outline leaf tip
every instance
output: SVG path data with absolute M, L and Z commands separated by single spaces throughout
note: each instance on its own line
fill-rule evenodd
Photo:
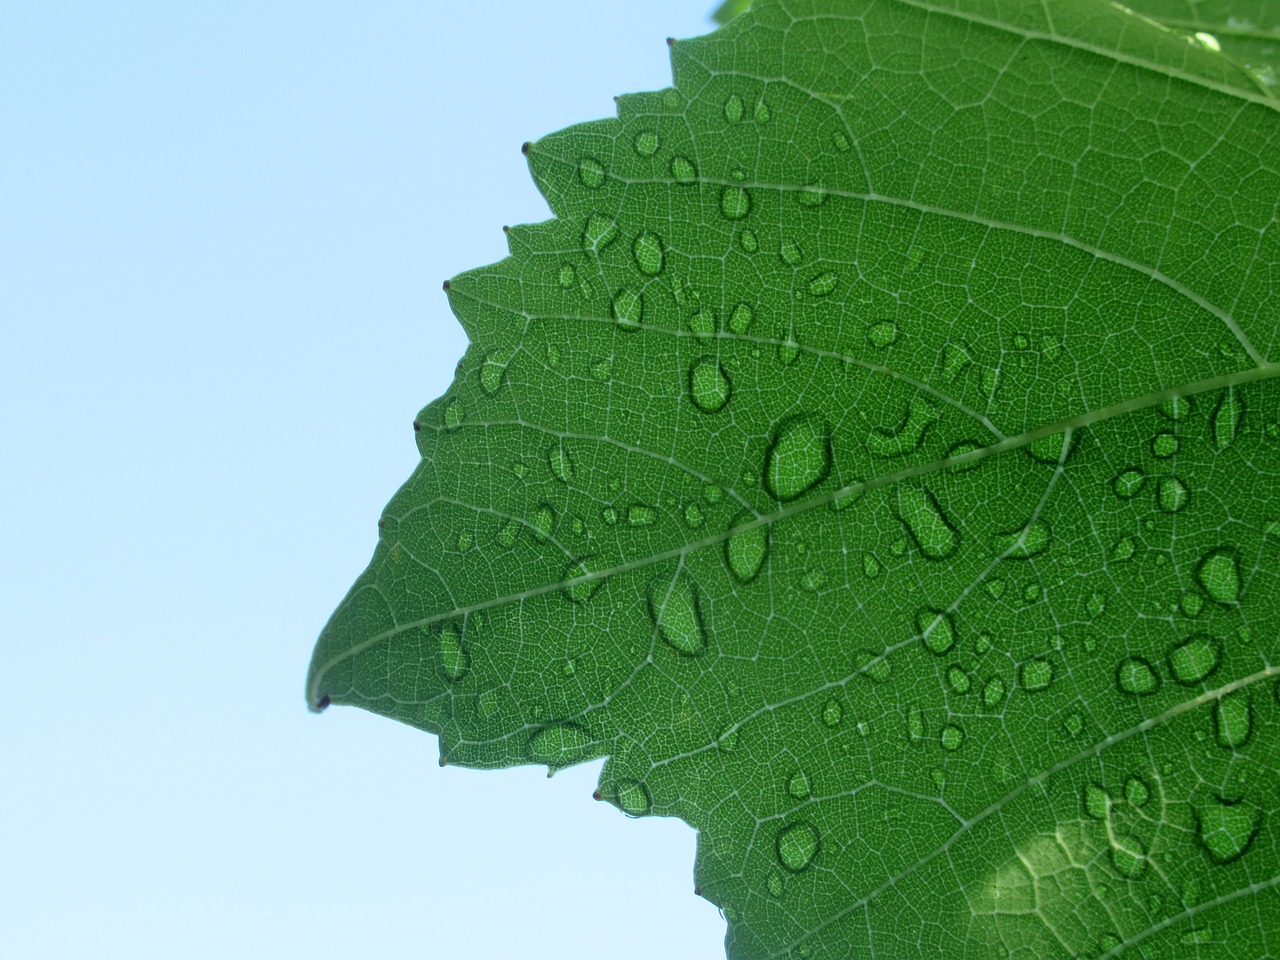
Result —
M 317 713 L 317 714 L 322 712 L 331 704 L 331 697 L 327 694 L 319 698 L 314 704 L 309 706 L 311 712 Z
M 522 144 L 521 149 L 522 154 L 527 156 L 532 149 L 533 145 L 531 141 L 527 141 Z
M 599 789 L 593 790 L 592 798 L 597 801 L 601 801 L 604 799 L 603 795 Z
M 415 419 L 412 425 L 415 432 L 421 431 L 421 423 Z
M 505 234 L 509 234 L 511 229 L 509 225 L 503 225 L 502 229 Z
M 446 292 L 448 292 L 450 288 L 450 280 L 445 280 L 442 285 L 442 289 Z
M 671 37 L 667 37 L 666 42 L 669 47 L 673 47 L 676 42 L 675 38 Z

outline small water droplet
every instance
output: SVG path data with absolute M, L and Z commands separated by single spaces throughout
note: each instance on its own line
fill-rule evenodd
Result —
M 1175 475 L 1162 478 L 1158 483 L 1157 500 L 1161 509 L 1171 513 L 1180 511 L 1188 504 L 1190 497 L 1190 491 Z
M 953 615 L 940 609 L 932 608 L 925 608 L 918 613 L 916 622 L 918 631 L 927 649 L 937 655 L 942 655 L 954 646 L 956 639 Z
M 1021 682 L 1024 689 L 1033 692 L 1043 691 L 1051 686 L 1053 679 L 1053 666 L 1047 660 L 1039 659 L 1034 659 L 1022 665 L 1021 670 Z
M 851 147 L 851 143 L 848 137 L 842 132 L 836 132 L 833 137 L 833 142 L 836 148 L 840 152 L 847 152 Z
M 756 253 L 759 248 L 759 241 L 757 236 L 753 230 L 745 229 L 739 235 L 739 243 L 741 248 L 745 253 L 752 254 Z
M 562 288 L 569 289 L 573 287 L 577 281 L 576 268 L 571 264 L 565 264 L 561 266 L 559 273 L 559 283 Z
M 963 694 L 968 692 L 971 686 L 970 677 L 960 665 L 952 665 L 947 672 L 947 680 L 952 690 L 959 694 Z
M 581 183 L 589 189 L 596 190 L 604 184 L 606 177 L 605 167 L 597 160 L 587 156 L 578 163 L 578 176 Z
M 633 504 L 628 509 L 627 517 L 628 523 L 632 526 L 651 526 L 656 520 L 656 512 L 652 507 L 642 504 Z
M 1014 559 L 1034 557 L 1045 552 L 1049 547 L 1051 540 L 1051 531 L 1048 525 L 1040 520 L 1035 520 L 1030 525 L 998 536 L 995 542 L 995 550 L 1001 557 Z
M 555 768 L 571 765 L 583 759 L 582 755 L 591 744 L 590 738 L 585 730 L 575 724 L 567 723 L 545 727 L 533 735 L 530 742 L 531 751 L 536 762 Z
M 1085 814 L 1089 817 L 1096 820 L 1106 820 L 1108 816 L 1110 801 L 1108 794 L 1101 785 L 1094 783 L 1088 783 L 1085 787 L 1083 793 L 1083 805 Z
M 817 184 L 810 184 L 801 188 L 798 194 L 798 198 L 801 205 L 810 208 L 822 205 L 825 200 L 827 195 L 825 189 Z
M 906 455 L 918 449 L 931 425 L 940 418 L 939 407 L 923 396 L 916 396 L 912 400 L 904 417 L 894 428 L 874 427 L 867 439 L 867 448 L 875 455 L 888 458 Z
M 1027 449 L 1030 456 L 1038 462 L 1053 465 L 1064 463 L 1068 460 L 1073 451 L 1079 432 L 1064 432 L 1043 437 L 1031 443 Z
M 1091 619 L 1096 619 L 1101 616 L 1105 612 L 1106 604 L 1103 594 L 1096 592 L 1092 592 L 1088 597 L 1086 601 L 1086 611 Z
M 734 221 L 743 219 L 749 215 L 751 208 L 751 199 L 749 193 L 742 187 L 729 185 L 722 189 L 720 200 L 720 207 L 722 214 L 726 219 Z
M 989 709 L 993 709 L 999 706 L 1005 698 L 1006 688 L 1003 680 L 998 677 L 993 677 L 983 686 L 982 697 L 985 706 Z
M 1218 698 L 1215 705 L 1214 716 L 1214 724 L 1217 742 L 1221 746 L 1228 749 L 1235 749 L 1244 745 L 1249 740 L 1252 730 L 1252 706 L 1247 689 L 1239 689 Z
M 1210 599 L 1219 604 L 1229 606 L 1239 602 L 1241 585 L 1237 556 L 1233 549 L 1224 547 L 1213 550 L 1203 556 L 1196 569 L 1195 578 Z
M 506 520 L 499 529 L 497 535 L 497 539 L 500 544 L 507 547 L 511 547 L 515 545 L 519 538 L 522 527 L 518 521 L 512 520 Z
M 854 657 L 854 667 L 856 672 L 868 678 L 874 683 L 884 683 L 892 676 L 892 668 L 890 662 L 883 654 L 870 651 L 859 651 Z
M 441 630 L 438 642 L 438 651 L 442 669 L 450 681 L 457 681 L 463 678 L 469 670 L 470 658 L 457 629 L 453 624 L 447 624 Z
M 868 552 L 863 554 L 863 568 L 864 576 L 870 579 L 876 577 L 880 574 L 882 567 L 879 561 L 873 554 Z
M 766 887 L 771 896 L 778 898 L 782 896 L 785 890 L 785 882 L 781 873 L 776 869 L 769 872 L 766 881 Z
M 1248 851 L 1260 830 L 1263 811 L 1241 800 L 1215 799 L 1194 809 L 1199 841 L 1211 859 L 1217 864 L 1224 865 L 1236 861 Z
M 1012 341 L 1014 349 L 1019 350 L 1025 350 L 1029 348 L 1030 344 L 1030 340 L 1027 335 L 1020 333 L 1013 335 Z
M 1136 696 L 1146 696 L 1156 693 L 1160 685 L 1160 679 L 1150 662 L 1141 657 L 1132 656 L 1122 659 L 1118 664 L 1116 670 L 1116 683 L 1121 692 Z
M 561 366 L 562 360 L 561 352 L 558 346 L 552 344 L 548 344 L 546 350 L 546 355 L 547 365 L 554 369 L 558 369 Z
M 651 582 L 647 591 L 648 611 L 662 639 L 681 655 L 689 656 L 701 654 L 707 645 L 699 591 L 690 575 L 681 568 L 673 578 L 660 575 Z
M 983 632 L 976 637 L 974 645 L 976 652 L 980 655 L 984 654 L 990 651 L 993 645 L 991 634 Z
M 1142 778 L 1134 776 L 1127 779 L 1125 785 L 1125 798 L 1131 805 L 1141 808 L 1150 800 L 1150 790 L 1146 782 Z
M 584 250 L 589 253 L 599 253 L 613 243 L 617 236 L 618 230 L 616 223 L 608 217 L 598 214 L 592 214 L 588 219 L 582 238 L 582 245 Z
M 597 571 L 594 565 L 595 557 L 585 557 L 579 560 L 570 562 L 562 575 L 563 591 L 566 598 L 578 605 L 585 604 L 593 597 L 603 584 L 605 578 L 591 575 Z
M 810 785 L 806 774 L 802 771 L 795 771 L 788 780 L 787 785 L 787 791 L 792 798 L 799 800 L 806 800 L 810 795 Z
M 809 866 L 819 851 L 820 841 L 818 832 L 810 825 L 802 821 L 784 827 L 776 837 L 776 852 L 781 865 L 790 872 L 797 873 Z
M 1191 618 L 1197 617 L 1202 610 L 1204 601 L 1202 595 L 1197 592 L 1189 591 L 1183 594 L 1179 602 L 1179 610 L 1185 616 Z
M 798 358 L 800 353 L 800 347 L 794 336 L 788 335 L 787 339 L 777 344 L 776 353 L 778 359 L 784 366 L 788 366 L 795 362 Z
M 624 288 L 619 290 L 613 299 L 611 306 L 612 314 L 619 327 L 625 330 L 633 330 L 638 329 L 643 320 L 644 308 L 644 296 L 628 288 Z
M 695 529 L 699 527 L 703 524 L 705 518 L 702 510 L 697 502 L 691 502 L 686 505 L 684 513 L 687 525 Z
M 959 546 L 959 534 L 942 509 L 934 495 L 927 489 L 902 484 L 898 491 L 898 515 L 919 550 L 926 558 L 938 560 L 950 557 Z
M 1151 451 L 1154 457 L 1162 459 L 1170 458 L 1178 452 L 1180 445 L 1177 436 L 1169 432 L 1163 432 L 1156 435 L 1151 442 Z
M 906 722 L 909 736 L 912 741 L 918 741 L 924 738 L 925 732 L 925 728 L 923 712 L 919 707 L 913 707 L 908 710 L 906 717 Z
M 780 257 L 785 264 L 793 267 L 798 265 L 803 260 L 803 253 L 799 245 L 795 240 L 789 239 L 785 239 L 780 246 Z
M 452 431 L 457 429 L 463 423 L 463 409 L 460 401 L 456 399 L 450 401 L 444 412 L 444 423 L 446 430 Z
M 1084 722 L 1080 713 L 1073 711 L 1064 717 L 1064 728 L 1069 735 L 1073 737 L 1079 736 L 1083 729 Z
M 1022 593 L 1023 599 L 1028 604 L 1037 602 L 1042 598 L 1043 590 L 1039 583 L 1031 583 L 1024 588 Z
M 655 276 L 662 272 L 664 263 L 663 244 L 661 238 L 655 233 L 651 231 L 644 231 L 639 234 L 633 243 L 632 249 L 636 264 L 640 272 L 648 276 Z
M 604 358 L 592 364 L 591 369 L 591 374 L 593 379 L 599 382 L 609 382 L 612 376 L 613 364 L 612 358 Z
M 643 157 L 650 157 L 658 150 L 659 144 L 659 139 L 656 131 L 650 130 L 642 130 L 635 137 L 633 141 L 633 147 L 636 153 Z
M 737 123 L 741 121 L 744 115 L 744 105 L 742 100 L 737 94 L 733 94 L 725 100 L 724 109 L 724 115 L 726 120 L 730 123 Z
M 794 500 L 825 480 L 830 471 L 832 456 L 830 432 L 825 423 L 816 417 L 800 413 L 781 421 L 775 428 L 764 460 L 763 479 L 765 489 L 776 499 L 782 501 Z
M 547 458 L 548 466 L 553 477 L 562 482 L 568 484 L 573 480 L 575 473 L 575 466 L 568 445 L 563 439 L 549 447 Z
M 1116 496 L 1127 500 L 1137 495 L 1145 484 L 1146 477 L 1142 471 L 1135 468 L 1131 468 L 1124 471 L 1115 477 L 1112 482 L 1112 489 Z
M 1160 410 L 1161 414 L 1171 421 L 1180 421 L 1189 416 L 1193 408 L 1191 399 L 1183 396 L 1176 396 L 1165 400 L 1161 403 Z
M 633 816 L 641 816 L 648 813 L 652 804 L 651 798 L 647 787 L 642 783 L 633 779 L 626 779 L 617 784 L 617 798 L 618 806 L 627 814 Z
M 839 702 L 833 699 L 827 701 L 823 708 L 821 716 L 823 724 L 829 728 L 835 728 L 841 724 L 843 716 L 843 709 Z
M 707 339 L 716 333 L 718 323 L 715 311 L 709 307 L 703 307 L 689 319 L 689 327 L 699 339 Z
M 834 292 L 839 283 L 839 276 L 833 272 L 828 271 L 820 274 L 811 279 L 808 289 L 811 295 L 817 297 L 824 297 Z
M 752 308 L 743 302 L 735 305 L 731 312 L 728 324 L 729 330 L 734 334 L 740 336 L 745 335 L 750 328 L 754 315 Z
M 555 514 L 552 508 L 546 504 L 539 504 L 530 515 L 529 524 L 537 540 L 544 541 L 550 537 L 554 527 L 555 519 Z
M 754 116 L 756 123 L 761 124 L 767 123 L 770 118 L 770 109 L 765 101 L 762 99 L 757 105 L 755 109 Z
M 728 402 L 732 392 L 732 385 L 723 367 L 714 357 L 706 356 L 695 362 L 691 368 L 689 376 L 689 384 L 690 398 L 696 407 L 706 413 L 715 413 L 723 409 Z
M 890 321 L 879 321 L 870 325 L 867 330 L 867 339 L 873 346 L 881 348 L 887 347 L 897 340 L 898 333 L 896 325 Z
M 957 725 L 953 724 L 948 724 L 941 729 L 940 736 L 940 742 L 943 749 L 953 752 L 959 749 L 963 744 L 965 737 L 963 729 Z
M 1170 650 L 1168 657 L 1170 671 L 1177 682 L 1188 686 L 1198 684 L 1213 673 L 1219 666 L 1222 654 L 1221 641 L 1207 634 L 1201 633 L 1191 636 Z
M 460 531 L 457 540 L 457 550 L 464 553 L 469 550 L 473 543 L 473 532 L 468 528 Z
M 1113 544 L 1109 553 L 1109 558 L 1113 561 L 1120 562 L 1128 560 L 1132 558 L 1136 551 L 1136 546 L 1134 540 L 1129 537 L 1125 537 Z
M 717 738 L 717 746 L 720 751 L 727 753 L 731 753 L 736 749 L 738 738 L 738 727 L 731 725 L 723 730 Z
M 693 183 L 696 179 L 696 169 L 690 160 L 682 156 L 677 156 L 672 159 L 670 167 L 671 175 L 677 183 L 684 184 Z
M 1120 875 L 1128 879 L 1140 879 L 1145 872 L 1148 864 L 1146 847 L 1138 837 L 1127 834 L 1114 834 L 1112 838 L 1111 854 L 1112 864 Z

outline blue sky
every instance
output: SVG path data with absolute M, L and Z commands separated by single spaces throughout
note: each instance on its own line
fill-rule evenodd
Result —
M 550 0 L 546 3 L 68 3 L 10 0 L 0 8 L 0 420 L 5 450 L 0 482 L 0 636 L 6 673 L 0 705 L 0 955 L 16 957 L 550 957 L 720 957 L 724 925 L 715 908 L 692 894 L 693 832 L 675 820 L 631 820 L 591 798 L 597 763 L 546 778 L 537 768 L 481 773 L 438 766 L 434 737 L 352 709 L 307 714 L 301 689 L 314 636 L 372 552 L 380 509 L 415 464 L 411 417 L 445 388 L 466 342 L 439 289 L 443 278 L 506 255 L 501 225 L 547 218 L 518 148 L 523 140 L 613 112 L 613 94 L 668 85 L 667 37 L 706 33 L 711 0 Z

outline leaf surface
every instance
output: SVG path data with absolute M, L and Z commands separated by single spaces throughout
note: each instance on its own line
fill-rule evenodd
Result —
M 760 2 L 709 37 L 673 43 L 674 87 L 620 98 L 617 118 L 575 126 L 525 147 L 530 167 L 555 219 L 509 230 L 510 258 L 451 280 L 447 294 L 471 341 L 451 388 L 414 421 L 422 463 L 386 508 L 374 557 L 319 637 L 306 685 L 311 705 L 353 704 L 439 734 L 442 762 L 481 767 L 570 764 L 606 756 L 599 795 L 631 815 L 678 816 L 699 830 L 696 882 L 729 919 L 729 957 L 1239 957 L 1273 953 L 1280 933 L 1280 330 L 1279 125 L 1276 104 L 1237 63 L 1115 6 L 1091 3 Z

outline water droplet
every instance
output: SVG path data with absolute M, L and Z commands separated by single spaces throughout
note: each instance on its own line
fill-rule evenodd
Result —
M 969 676 L 961 666 L 957 665 L 952 665 L 947 672 L 947 680 L 952 689 L 957 693 L 963 694 L 969 691 L 971 684 Z
M 643 295 L 628 288 L 623 288 L 616 293 L 611 305 L 612 314 L 619 327 L 625 330 L 637 330 L 643 319 L 644 305 Z
M 744 107 L 743 102 L 738 95 L 733 94 L 725 101 L 724 108 L 724 115 L 726 120 L 730 123 L 737 123 L 742 120 L 744 113 Z
M 1101 593 L 1095 592 L 1089 595 L 1086 601 L 1086 611 L 1091 618 L 1095 619 L 1099 617 L 1104 613 L 1106 606 L 1105 598 Z
M 872 554 L 868 552 L 863 554 L 863 569 L 864 575 L 869 579 L 877 577 L 880 574 L 882 567 L 877 558 Z
M 1039 659 L 1034 659 L 1022 665 L 1021 672 L 1021 682 L 1024 689 L 1033 692 L 1045 690 L 1051 686 L 1053 679 L 1053 666 L 1047 660 Z
M 562 360 L 560 348 L 553 344 L 547 344 L 546 357 L 548 366 L 554 369 L 558 369 L 561 365 Z
M 791 239 L 785 239 L 780 246 L 780 257 L 785 264 L 793 267 L 798 265 L 803 260 L 803 253 L 798 243 Z
M 813 827 L 804 822 L 797 822 L 783 828 L 776 837 L 776 849 L 779 861 L 784 868 L 793 873 L 798 873 L 810 865 L 820 848 L 819 834 Z
M 1064 432 L 1043 437 L 1031 443 L 1027 449 L 1030 456 L 1038 462 L 1053 465 L 1067 462 L 1074 448 L 1078 432 L 1068 433 Z
M 656 276 L 662 271 L 664 262 L 662 240 L 656 233 L 649 231 L 644 231 L 637 236 L 633 244 L 633 253 L 638 269 L 643 273 L 649 276 Z
M 1029 348 L 1030 344 L 1029 338 L 1025 334 L 1019 333 L 1014 335 L 1012 339 L 1013 347 L 1017 350 L 1025 350 Z
M 587 156 L 578 163 L 578 176 L 581 183 L 589 189 L 596 190 L 604 184 L 606 177 L 605 167 L 597 160 Z
M 816 207 L 821 205 L 825 200 L 827 195 L 825 189 L 817 184 L 810 184 L 805 186 L 799 191 L 798 196 L 800 204 L 806 207 Z
M 851 143 L 848 137 L 842 132 L 836 132 L 833 137 L 833 142 L 836 148 L 840 152 L 847 152 L 851 147 Z
M 561 266 L 559 274 L 559 283 L 562 288 L 569 289 L 573 287 L 577 281 L 576 268 L 571 264 L 565 264 Z
M 993 646 L 991 634 L 983 632 L 976 637 L 974 645 L 976 652 L 980 655 L 987 653 Z
M 570 483 L 574 477 L 575 468 L 571 454 L 566 442 L 562 440 L 552 444 L 548 451 L 547 460 L 551 475 L 565 484 Z
M 450 624 L 442 628 L 439 636 L 438 649 L 442 669 L 450 681 L 457 681 L 463 678 L 468 671 L 470 664 L 470 658 L 456 627 Z
M 1157 498 L 1160 508 L 1171 513 L 1180 511 L 1186 506 L 1190 498 L 1190 490 L 1175 476 L 1161 478 L 1158 484 Z
M 546 727 L 534 734 L 529 744 L 535 761 L 553 768 L 571 765 L 583 759 L 582 755 L 591 744 L 590 738 L 585 730 L 575 724 L 565 723 Z
M 1136 807 L 1142 807 L 1150 800 L 1150 790 L 1144 779 L 1135 776 L 1127 779 L 1125 785 L 1125 797 L 1130 804 Z
M 928 489 L 904 485 L 899 486 L 898 495 L 899 518 L 922 554 L 929 559 L 945 559 L 955 552 L 959 544 L 959 534 L 945 514 L 937 500 Z
M 555 519 L 555 514 L 552 508 L 544 503 L 537 506 L 529 517 L 529 524 L 536 539 L 543 541 L 550 537 L 554 527 Z
M 457 429 L 463 423 L 463 412 L 461 402 L 457 399 L 450 401 L 444 412 L 444 423 L 446 430 L 452 431 Z
M 742 583 L 750 582 L 757 576 L 765 561 L 768 551 L 768 529 L 765 524 L 738 530 L 728 537 L 724 546 L 726 562 L 733 576 Z M 736 516 L 730 524 L 730 528 L 751 522 L 753 518 L 749 512 L 743 511 Z
M 985 587 L 989 595 L 994 599 L 1000 599 L 1003 595 L 1007 586 L 1006 581 L 1002 578 L 996 577 L 986 583 Z
M 728 324 L 729 330 L 734 334 L 740 336 L 747 334 L 755 314 L 750 306 L 744 303 L 738 303 L 731 312 Z
M 1124 693 L 1137 696 L 1153 695 L 1160 686 L 1160 678 L 1150 663 L 1141 657 L 1131 656 L 1121 660 L 1116 669 L 1116 682 L 1119 689 Z
M 1252 707 L 1247 689 L 1239 689 L 1220 697 L 1215 704 L 1214 721 L 1217 743 L 1226 749 L 1235 749 L 1247 743 L 1252 731 Z
M 632 779 L 627 779 L 620 782 L 617 786 L 617 798 L 618 806 L 627 814 L 633 816 L 641 816 L 648 813 L 651 807 L 652 801 L 647 787 L 639 781 Z
M 867 339 L 873 346 L 881 348 L 887 347 L 897 340 L 898 331 L 895 323 L 888 321 L 879 321 L 870 325 L 867 330 Z
M 963 744 L 965 737 L 963 729 L 957 725 L 953 724 L 948 724 L 941 729 L 940 736 L 940 743 L 945 750 L 953 752 L 959 749 Z
M 831 467 L 832 455 L 830 432 L 824 422 L 813 416 L 799 414 L 783 420 L 775 427 L 772 440 L 766 453 L 763 474 L 764 485 L 769 494 L 779 501 L 794 500 L 826 479 Z
M 473 532 L 469 529 L 464 529 L 459 532 L 457 540 L 457 550 L 464 553 L 469 550 L 473 543 Z
M 706 641 L 699 592 L 691 576 L 681 568 L 673 578 L 660 576 L 651 581 L 647 593 L 648 611 L 663 640 L 679 653 L 686 656 L 694 656 L 704 652 Z
M 1003 702 L 1006 692 L 1004 681 L 998 677 L 992 677 L 983 687 L 982 696 L 984 704 L 989 710 L 997 707 Z
M 937 655 L 942 655 L 953 647 L 956 639 L 953 615 L 937 608 L 926 608 L 918 613 L 916 622 L 918 631 L 927 649 Z
M 592 378 L 599 382 L 608 382 L 612 376 L 613 363 L 612 358 L 604 358 L 592 364 L 591 370 Z
M 1022 594 L 1025 602 L 1029 604 L 1040 600 L 1043 593 L 1042 587 L 1037 583 L 1031 583 L 1025 587 Z
M 906 719 L 908 734 L 912 741 L 918 741 L 924 738 L 925 728 L 923 712 L 919 707 L 912 707 L 907 712 Z
M 1193 408 L 1189 397 L 1175 396 L 1161 402 L 1160 411 L 1168 420 L 1180 421 L 1189 416 Z
M 1137 495 L 1145 484 L 1146 477 L 1141 470 L 1132 468 L 1124 471 L 1115 477 L 1112 482 L 1113 491 L 1117 497 L 1128 499 Z
M 1211 600 L 1226 607 L 1239 602 L 1241 586 L 1238 562 L 1235 551 L 1230 548 L 1216 548 L 1203 556 L 1196 569 L 1195 578 Z
M 1173 648 L 1168 655 L 1169 668 L 1175 680 L 1183 685 L 1196 685 L 1213 673 L 1220 664 L 1222 650 L 1220 641 L 1206 634 L 1200 633 L 1188 638 Z
M 1083 804 L 1085 814 L 1092 819 L 1101 820 L 1106 820 L 1108 816 L 1110 798 L 1103 787 L 1095 783 L 1090 783 L 1085 786 L 1083 793 Z
M 607 248 L 616 239 L 618 231 L 616 223 L 611 219 L 599 214 L 592 214 L 588 219 L 582 238 L 583 249 L 587 252 L 597 254 Z
M 634 149 L 637 154 L 644 157 L 650 157 L 658 150 L 659 144 L 659 139 L 656 131 L 650 130 L 643 130 L 638 133 L 634 139 L 633 144 Z
M 766 887 L 771 896 L 778 898 L 782 896 L 785 890 L 785 882 L 781 873 L 776 870 L 771 870 L 766 879 Z
M 687 525 L 693 528 L 697 528 L 701 526 L 705 518 L 702 510 L 697 502 L 691 502 L 686 505 L 684 513 Z
M 1180 598 L 1179 605 L 1179 609 L 1183 615 L 1194 619 L 1202 611 L 1204 600 L 1200 593 L 1192 591 L 1188 591 Z
M 690 160 L 682 156 L 677 156 L 672 159 L 670 167 L 671 174 L 675 181 L 682 184 L 686 184 L 694 182 L 696 178 L 696 169 Z
M 627 515 L 628 523 L 632 526 L 651 526 L 656 520 L 656 513 L 653 507 L 642 504 L 634 504 L 629 507 Z
M 788 366 L 795 362 L 798 358 L 800 353 L 800 347 L 792 335 L 788 335 L 787 339 L 777 345 L 776 354 L 778 359 L 784 366 Z
M 1004 558 L 1030 558 L 1045 552 L 1049 547 L 1051 539 L 1051 531 L 1048 525 L 1042 521 L 1036 519 L 1028 526 L 998 536 L 995 542 L 995 552 Z
M 874 427 L 868 438 L 867 447 L 874 454 L 886 458 L 906 455 L 917 450 L 923 441 L 926 431 L 940 416 L 939 408 L 924 396 L 917 396 L 911 401 L 904 419 L 892 429 Z
M 723 367 L 714 357 L 706 356 L 695 362 L 690 371 L 689 378 L 690 397 L 695 406 L 707 413 L 717 413 L 729 402 L 732 390 L 731 383 Z
M 823 708 L 821 716 L 823 724 L 829 728 L 835 728 L 841 723 L 843 716 L 843 709 L 839 702 L 833 699 L 827 701 Z
M 1112 864 L 1120 875 L 1128 879 L 1140 879 L 1145 872 L 1148 864 L 1146 847 L 1138 837 L 1127 834 L 1114 834 L 1112 838 L 1111 854 Z
M 765 100 L 760 100 L 755 109 L 754 116 L 756 123 L 761 124 L 767 123 L 770 118 L 770 110 Z
M 497 539 L 500 544 L 507 547 L 513 547 L 519 538 L 521 530 L 521 525 L 518 521 L 512 520 L 508 520 L 499 528 Z
M 741 249 L 746 253 L 753 254 L 757 252 L 759 248 L 759 241 L 757 236 L 753 230 L 745 229 L 739 235 L 739 241 Z
M 836 273 L 828 271 L 820 274 L 811 279 L 808 289 L 811 295 L 817 297 L 823 297 L 832 293 L 839 284 L 839 277 Z
M 600 588 L 604 581 L 604 577 L 590 576 L 597 571 L 593 566 L 594 557 L 586 557 L 576 561 L 571 561 L 562 575 L 564 595 L 571 601 L 580 605 L 587 603 Z
M 1132 558 L 1136 551 L 1136 546 L 1133 538 L 1125 537 L 1115 543 L 1111 548 L 1109 554 L 1109 558 L 1113 561 L 1120 562 L 1128 560 Z
M 500 707 L 500 700 L 498 691 L 491 689 L 483 692 L 479 698 L 479 712 L 482 718 L 487 719 L 497 713 Z
M 1215 798 L 1208 803 L 1194 809 L 1199 841 L 1214 862 L 1223 865 L 1236 861 L 1248 851 L 1260 830 L 1262 819 L 1262 810 L 1238 800 Z
M 883 654 L 870 651 L 860 651 L 855 656 L 854 663 L 855 671 L 868 678 L 875 683 L 884 683 L 892 676 L 892 668 L 890 662 Z
M 810 787 L 808 779 L 806 775 L 803 771 L 795 771 L 788 780 L 787 785 L 787 791 L 792 798 L 799 800 L 807 799 L 810 795 Z
M 1168 432 L 1162 432 L 1151 440 L 1151 450 L 1154 457 L 1164 459 L 1174 456 L 1179 450 L 1180 444 L 1176 435 Z
M 751 211 L 751 197 L 744 188 L 730 185 L 722 189 L 720 201 L 720 208 L 723 215 L 726 219 L 734 221 L 744 219 Z

